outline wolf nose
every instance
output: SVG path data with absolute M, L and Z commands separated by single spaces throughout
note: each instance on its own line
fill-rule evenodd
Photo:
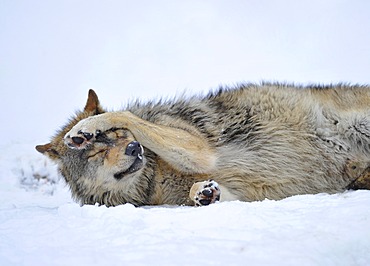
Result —
M 125 154 L 131 156 L 135 156 L 142 155 L 142 148 L 139 142 L 135 141 L 133 141 L 128 144 L 126 148 Z

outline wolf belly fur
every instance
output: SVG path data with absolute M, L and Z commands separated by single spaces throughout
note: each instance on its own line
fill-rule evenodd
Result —
M 73 197 L 82 204 L 104 204 L 108 206 L 131 203 L 137 206 L 164 204 L 206 205 L 218 200 L 233 200 L 252 201 L 266 199 L 280 199 L 297 194 L 336 193 L 351 188 L 369 189 L 370 145 L 370 87 L 341 85 L 300 87 L 283 84 L 268 84 L 256 85 L 250 84 L 213 91 L 207 95 L 174 100 L 144 103 L 136 102 L 117 112 L 104 112 L 94 91 L 90 91 L 85 109 L 59 131 L 49 144 L 36 146 L 37 150 L 45 154 L 55 161 L 71 190 Z M 143 153 L 139 156 L 140 150 L 130 155 L 127 151 L 129 143 L 139 143 Z

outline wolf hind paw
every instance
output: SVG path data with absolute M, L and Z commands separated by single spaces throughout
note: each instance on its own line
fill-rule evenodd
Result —
M 216 202 L 220 200 L 221 191 L 220 190 L 218 183 L 213 180 L 208 180 L 206 181 L 194 183 L 190 191 L 190 198 L 192 199 L 196 206 L 205 206 Z

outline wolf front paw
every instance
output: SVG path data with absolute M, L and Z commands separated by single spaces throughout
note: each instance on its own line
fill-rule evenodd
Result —
M 96 115 L 82 120 L 79 122 L 65 135 L 64 140 L 65 144 L 71 148 L 78 149 L 85 149 L 88 145 L 93 143 L 98 135 L 104 130 L 103 127 L 105 126 L 99 124 L 99 120 Z
M 88 145 L 93 143 L 97 134 L 99 134 L 99 132 L 97 129 L 97 133 L 94 134 L 89 132 L 78 131 L 77 134 L 70 134 L 65 136 L 64 140 L 65 144 L 69 146 L 71 148 L 78 149 L 82 149 L 86 147 Z
M 220 190 L 218 183 L 213 180 L 206 180 L 208 181 L 199 182 L 195 183 L 191 188 L 189 195 L 190 197 L 194 202 L 196 206 L 205 206 L 216 202 L 220 200 L 221 191 Z

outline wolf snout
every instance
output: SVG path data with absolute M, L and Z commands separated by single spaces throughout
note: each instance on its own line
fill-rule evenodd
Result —
M 131 156 L 138 157 L 136 156 L 141 156 L 143 153 L 143 149 L 140 143 L 136 141 L 131 141 L 127 146 L 125 152 L 126 155 Z

